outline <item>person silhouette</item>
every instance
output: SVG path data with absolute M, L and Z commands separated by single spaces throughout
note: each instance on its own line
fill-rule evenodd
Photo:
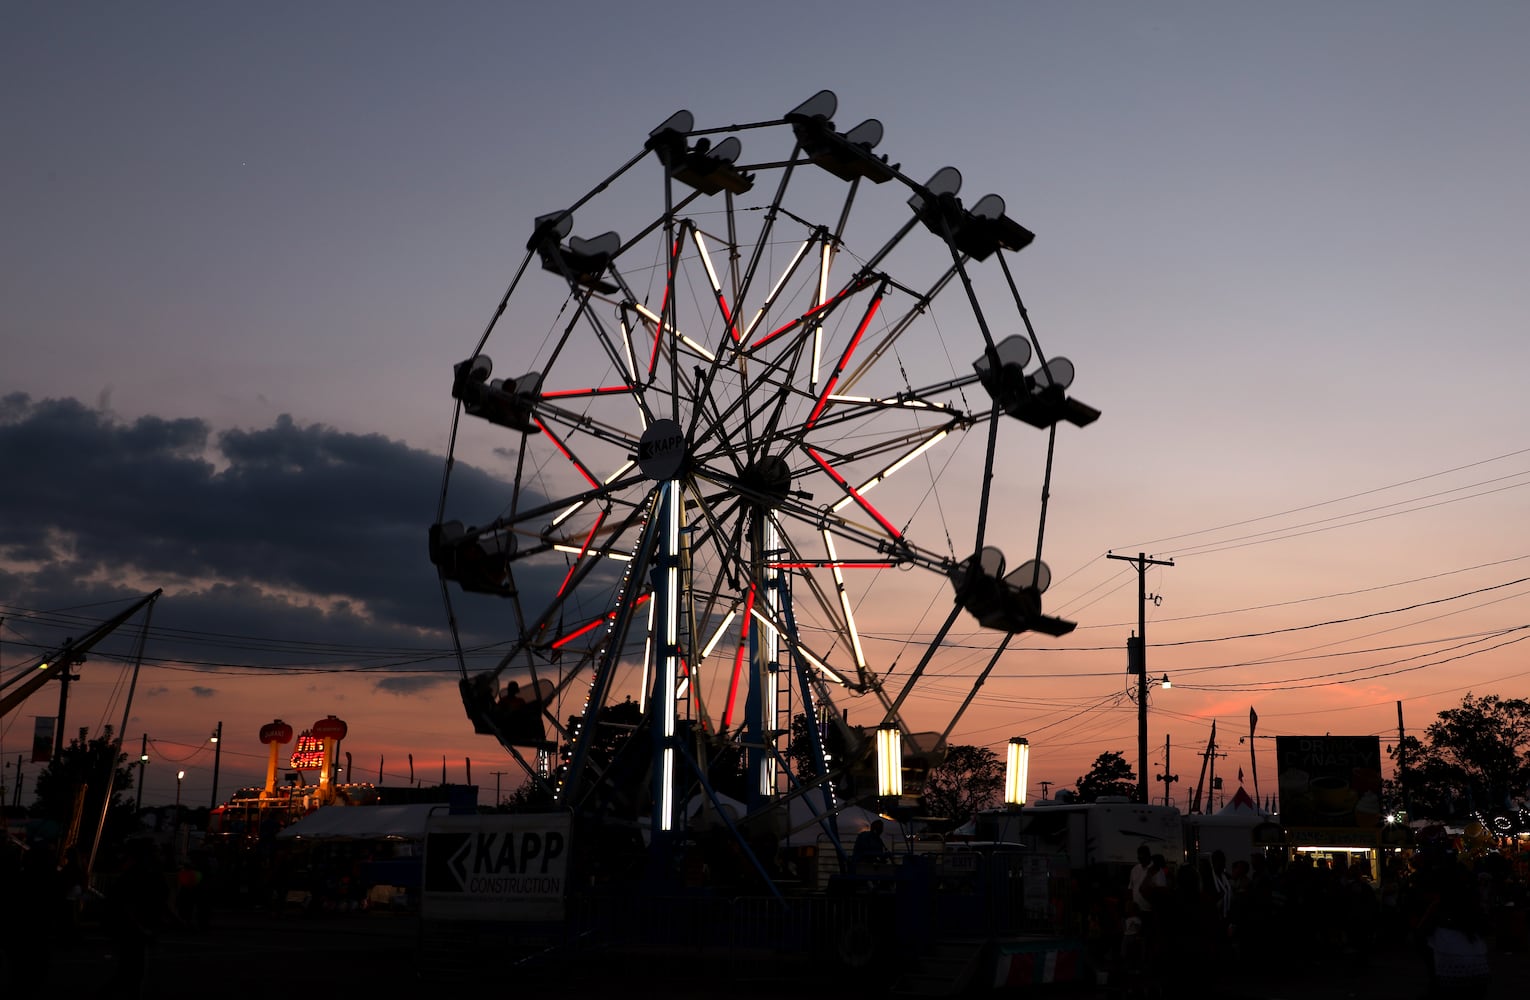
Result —
M 882 836 L 884 825 L 881 819 L 876 819 L 858 835 L 852 848 L 852 870 L 860 871 L 862 865 L 873 866 L 882 864 L 891 860 L 891 855 Z

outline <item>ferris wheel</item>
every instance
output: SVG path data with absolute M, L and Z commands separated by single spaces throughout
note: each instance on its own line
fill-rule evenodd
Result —
M 963 206 L 960 172 L 948 166 L 917 182 L 877 150 L 884 128 L 874 119 L 839 132 L 835 94 L 824 90 L 778 119 L 703 129 L 683 110 L 654 128 L 633 156 L 568 207 L 535 217 L 522 262 L 477 344 L 454 365 L 452 440 L 429 552 L 440 574 L 461 668 L 464 705 L 478 732 L 492 734 L 534 773 L 553 774 L 521 753 L 566 747 L 556 793 L 576 801 L 592 766 L 593 727 L 580 725 L 617 698 L 631 698 L 655 740 L 649 780 L 656 830 L 670 828 L 696 739 L 731 740 L 746 748 L 752 796 L 778 795 L 799 779 L 785 763 L 793 718 L 839 718 L 844 702 L 870 698 L 869 720 L 912 739 L 903 711 L 922 670 L 963 611 L 1003 639 L 1026 630 L 1061 636 L 1073 625 L 1041 612 L 1050 574 L 1041 559 L 1046 487 L 1058 423 L 1088 425 L 1099 412 L 1068 395 L 1072 364 L 1042 352 L 1005 259 L 1033 241 L 996 194 Z M 988 528 L 997 441 L 1004 416 L 1044 431 L 1042 501 L 1022 519 L 1008 503 L 1004 543 L 1022 543 L 1031 557 L 1010 571 Z M 867 622 L 887 632 L 914 591 L 940 595 L 946 622 L 894 686 L 868 651 Z M 806 732 L 817 776 L 832 775 L 819 725 Z M 498 469 L 509 487 L 498 494 L 481 469 Z M 951 727 L 922 741 L 934 753 Z

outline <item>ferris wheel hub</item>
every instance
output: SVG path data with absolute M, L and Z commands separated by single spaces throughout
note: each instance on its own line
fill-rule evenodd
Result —
M 675 420 L 661 419 L 653 422 L 644 432 L 639 440 L 638 465 L 644 475 L 653 481 L 665 481 L 675 479 L 684 467 L 689 451 L 684 431 Z

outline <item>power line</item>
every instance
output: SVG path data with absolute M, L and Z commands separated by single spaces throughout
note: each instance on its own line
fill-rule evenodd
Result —
M 1116 546 L 1122 549 L 1144 549 L 1158 546 L 1165 542 L 1188 538 L 1286 516 L 1391 490 L 1530 453 L 1530 448 L 1524 448 L 1497 456 L 1422 476 L 1332 499 L 1288 509 L 1277 513 L 1268 514 L 1229 523 L 1216 527 L 1198 530 L 1127 546 Z

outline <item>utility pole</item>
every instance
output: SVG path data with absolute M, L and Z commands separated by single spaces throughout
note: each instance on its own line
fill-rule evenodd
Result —
M 212 778 L 212 789 L 210 809 L 216 810 L 218 806 L 218 787 L 221 752 L 222 721 L 219 721 L 212 738 L 215 750 L 214 768 Z
M 1042 799 L 1047 800 L 1049 796 L 1049 789 L 1053 782 L 1047 781 L 1041 781 L 1040 783 L 1042 791 Z
M 1138 597 L 1138 630 L 1135 638 L 1135 659 L 1131 640 L 1129 640 L 1129 670 L 1138 674 L 1138 800 L 1145 804 L 1149 802 L 1148 790 L 1147 711 L 1148 689 L 1148 674 L 1146 665 L 1145 612 L 1147 597 L 1145 586 L 1145 574 L 1148 566 L 1174 566 L 1173 561 L 1151 559 L 1141 552 L 1136 558 L 1108 553 L 1106 558 L 1126 561 L 1135 564 L 1139 578 Z
M 148 760 L 147 747 L 147 736 L 144 732 L 141 741 L 141 750 L 138 765 L 138 781 L 135 808 L 135 815 L 141 812 L 144 781 L 144 768 Z
M 1157 780 L 1164 782 L 1164 805 L 1168 807 L 1171 803 L 1170 796 L 1170 785 L 1179 780 L 1179 776 L 1170 772 L 1170 754 L 1171 750 L 1170 735 L 1166 734 L 1165 743 L 1165 752 L 1164 771 L 1157 776 Z
M 1406 780 L 1406 752 L 1403 741 L 1405 736 L 1403 718 L 1402 701 L 1397 699 L 1396 703 L 1398 722 L 1398 751 L 1397 756 L 1398 784 L 1401 790 L 1403 805 L 1403 812 L 1406 819 L 1412 821 L 1410 797 Z
M 80 679 L 79 675 L 73 673 L 72 668 L 76 662 L 72 649 L 72 638 L 65 639 L 63 656 L 67 658 L 59 675 L 61 685 L 58 712 L 58 718 L 53 755 L 54 759 L 61 759 L 65 746 L 66 715 L 69 685 L 71 681 Z
M 495 807 L 498 808 L 502 801 L 501 794 L 501 778 L 508 772 L 502 771 L 491 772 L 496 779 L 496 788 Z
M 1215 774 L 1216 758 L 1224 758 L 1228 755 L 1224 752 L 1218 752 L 1213 728 L 1212 741 L 1208 751 L 1210 778 L 1210 786 L 1207 803 L 1208 807 L 1207 812 L 1213 812 L 1215 808 L 1216 793 L 1219 789 L 1219 780 Z M 1223 800 L 1225 804 L 1225 795 Z

